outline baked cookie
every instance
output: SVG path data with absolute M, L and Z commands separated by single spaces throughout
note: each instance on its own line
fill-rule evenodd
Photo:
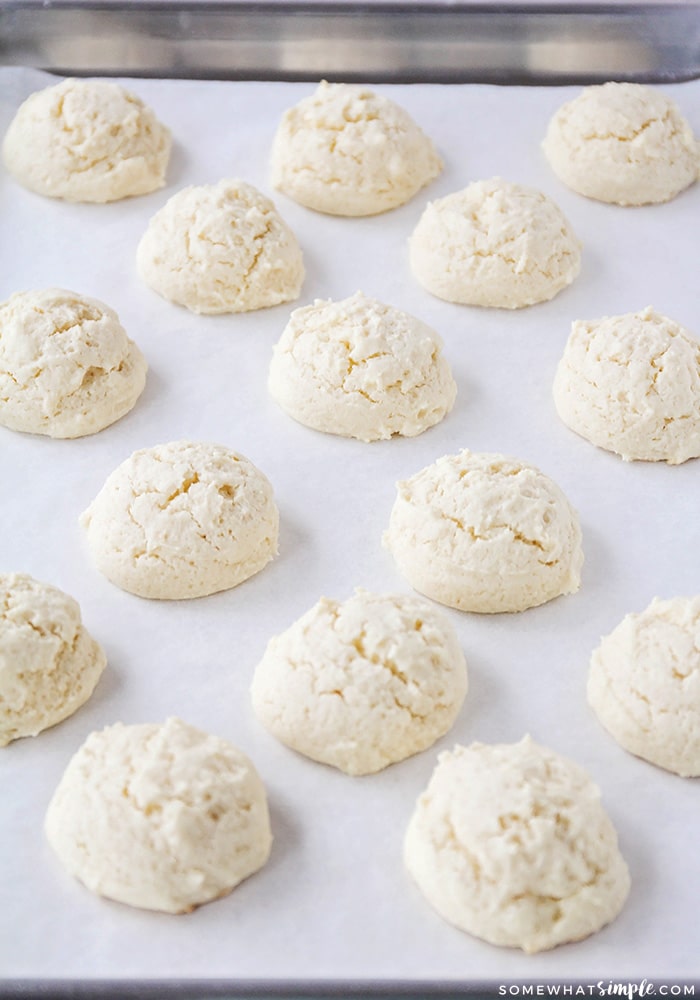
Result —
M 675 465 L 700 455 L 700 342 L 679 324 L 648 307 L 639 312 L 574 323 L 554 380 L 553 393 L 557 413 L 568 427 L 597 446 L 616 453 L 626 460 L 664 461 Z
M 282 219 L 272 202 L 251 185 L 238 180 L 223 180 L 216 184 L 188 187 L 175 194 L 152 218 L 137 248 L 137 267 L 144 282 L 164 298 L 200 314 L 238 313 L 265 308 L 299 297 L 304 275 L 302 252 L 293 233 Z
M 282 634 L 272 639 L 255 671 L 252 688 L 253 709 L 261 722 L 281 742 L 316 761 L 327 763 L 351 775 L 369 774 L 426 749 L 451 728 L 467 692 L 466 663 L 455 632 L 446 617 L 426 601 L 412 596 L 374 594 L 358 588 L 352 597 L 342 603 L 325 597 Z
M 464 189 L 428 204 L 409 242 L 410 264 L 414 276 L 433 295 L 451 302 L 478 306 L 517 309 L 551 299 L 575 279 L 580 269 L 580 244 L 571 226 L 557 205 L 544 194 L 531 188 L 496 178 L 473 183 Z
M 363 86 L 327 83 L 323 80 L 314 94 L 304 99 L 285 113 L 275 135 L 272 150 L 272 182 L 275 187 L 302 205 L 320 212 L 343 216 L 367 216 L 387 211 L 405 203 L 441 172 L 443 164 L 432 143 L 403 108 Z
M 20 737 L 33 736 L 69 717 L 88 700 L 97 684 L 106 664 L 105 653 L 83 626 L 79 606 L 75 600 L 54 586 L 38 581 L 25 574 L 0 574 L 0 748 Z
M 630 885 L 629 871 L 618 847 L 616 832 L 602 805 L 598 788 L 580 766 L 527 738 L 515 744 L 457 746 L 451 753 L 442 753 L 426 790 L 419 798 L 405 837 L 405 864 L 429 903 L 443 918 L 460 929 L 493 944 L 534 953 L 589 936 L 616 917 L 625 903 Z
M 488 613 L 521 611 L 578 590 L 583 557 L 578 516 L 558 486 L 538 469 L 513 458 L 493 453 L 475 453 L 465 449 L 457 454 L 442 457 L 407 480 L 397 483 L 397 496 L 382 543 L 391 552 L 402 575 L 419 592 L 446 605 L 463 610 Z
M 551 120 L 543 146 L 546 157 L 557 176 L 571 189 L 590 198 L 605 202 L 632 206 L 669 201 L 697 179 L 700 162 L 700 147 L 689 125 L 674 102 L 657 90 L 640 84 L 610 82 L 585 88 L 578 97 L 563 105 Z
M 317 300 L 312 304 L 294 311 L 273 353 L 268 383 L 270 393 L 288 415 L 313 429 L 368 441 L 387 439 L 394 435 L 415 436 L 439 422 L 453 406 L 457 390 L 438 335 L 419 319 L 360 293 L 337 302 Z
M 115 83 L 95 80 L 68 79 L 31 95 L 19 108 L 4 138 L 3 155 L 6 168 L 22 185 L 39 194 L 74 202 L 109 202 L 154 191 L 163 187 L 171 148 L 170 132 L 138 97 Z
M 272 842 L 265 789 L 251 761 L 231 744 L 172 717 L 163 724 L 115 725 L 91 734 L 72 758 L 50 802 L 44 825 L 48 841 L 64 867 L 94 893 L 132 906 L 171 913 L 183 913 L 226 894 L 267 862 Z
M 700 596 L 690 598 L 654 599 L 646 610 L 637 614 L 630 614 L 603 640 L 592 655 L 588 683 L 588 701 L 602 724 L 624 749 L 661 767 L 685 777 L 700 777 Z
M 196 598 L 234 587 L 261 570 L 277 553 L 279 515 L 269 481 L 247 458 L 221 445 L 180 440 L 135 452 L 108 477 L 101 491 L 80 518 L 92 557 L 98 569 L 120 588 L 142 597 L 158 599 Z
M 138 347 L 127 335 L 114 311 L 102 302 L 70 291 L 53 288 L 17 293 L 0 305 L 0 424 L 15 430 L 58 438 L 73 438 L 93 434 L 112 424 L 132 409 L 145 387 L 147 364 Z

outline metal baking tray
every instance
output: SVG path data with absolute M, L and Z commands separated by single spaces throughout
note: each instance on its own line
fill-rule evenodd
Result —
M 162 78 L 254 80 L 315 80 L 319 78 L 389 82 L 450 82 L 508 84 L 584 84 L 613 78 L 654 82 L 672 82 L 700 78 L 700 3 L 600 4 L 321 3 L 147 2 L 77 2 L 0 0 L 0 65 L 30 66 L 61 74 L 138 76 Z M 229 997 L 289 998 L 294 997 L 497 997 L 494 980 L 475 980 L 466 968 L 464 981 L 363 980 L 360 968 L 356 978 L 330 981 L 192 980 L 0 980 L 0 997 L 184 998 Z
M 573 83 L 616 79 L 675 82 L 700 76 L 700 6 L 699 2 L 611 3 L 569 3 L 351 2 L 196 0 L 0 0 L 0 64 L 24 65 L 69 74 L 122 75 L 243 79 L 318 79 L 519 83 Z

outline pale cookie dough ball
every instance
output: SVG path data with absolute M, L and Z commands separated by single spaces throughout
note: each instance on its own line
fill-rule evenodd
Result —
M 157 599 L 196 598 L 233 587 L 260 571 L 277 553 L 279 515 L 269 481 L 247 458 L 220 445 L 180 441 L 136 451 L 107 478 L 103 488 L 80 518 L 95 565 L 112 583 L 138 596 Z
M 400 572 L 417 591 L 446 605 L 467 611 L 488 613 L 521 611 L 578 590 L 583 559 L 579 521 L 576 513 L 558 486 L 538 469 L 513 458 L 493 453 L 477 453 L 464 450 L 457 454 L 442 457 L 407 480 L 397 483 L 397 496 L 383 543 L 393 556 Z
M 32 95 L 21 105 L 4 139 L 3 154 L 6 167 L 22 185 L 39 194 L 75 202 L 109 202 L 154 191 L 163 186 L 171 148 L 170 132 L 138 97 L 116 84 L 102 81 L 68 79 Z
M 304 276 L 302 252 L 294 235 L 278 213 L 273 203 L 251 185 L 237 180 L 222 180 L 216 184 L 188 187 L 175 194 L 152 218 L 137 248 L 137 267 L 144 282 L 161 296 L 198 314 L 238 313 L 265 308 L 295 299 L 299 296 Z
M 73 438 L 93 434 L 112 424 L 132 409 L 145 387 L 147 364 L 138 347 L 127 335 L 114 311 L 100 301 L 65 290 L 51 289 L 17 293 L 0 305 L 0 424 L 17 431 L 42 434 L 55 438 Z
M 546 157 L 559 179 L 576 192 L 596 200 L 623 205 L 639 205 L 669 201 L 696 180 L 700 161 L 700 145 L 674 102 L 658 91 L 639 84 L 613 82 L 585 88 L 577 98 L 563 105 L 551 120 L 543 146 Z
M 533 189 L 496 178 L 472 183 L 464 189 L 428 204 L 409 241 L 410 266 L 415 277 L 433 295 L 451 302 L 478 306 L 516 309 L 551 299 L 574 280 L 580 269 L 580 244 L 565 216 L 554 202 L 542 193 Z
M 363 86 L 327 83 L 323 81 L 315 92 L 285 113 L 276 133 L 272 150 L 272 183 L 276 188 L 303 205 L 320 212 L 342 216 L 368 216 L 392 209 L 406 202 L 441 172 L 443 164 L 432 143 L 403 108 Z
M 163 724 L 115 725 L 91 734 L 69 763 L 49 805 L 45 825 L 48 841 L 66 870 L 96 894 L 136 907 L 173 913 L 185 913 L 202 904 L 221 897 L 266 864 L 272 840 L 264 785 L 249 758 L 227 741 L 205 733 L 173 717 Z
M 294 311 L 273 353 L 268 382 L 269 391 L 285 412 L 298 421 L 317 430 L 370 441 L 390 438 L 394 434 L 414 437 L 440 421 L 453 406 L 457 390 L 438 335 L 419 319 L 360 293 L 339 302 L 316 300 L 313 304 Z
M 331 765 L 351 775 L 370 774 L 428 748 L 451 728 L 467 693 L 466 661 L 451 623 L 428 602 L 412 596 L 372 594 L 359 588 L 345 603 L 323 598 L 281 635 L 272 638 L 255 672 L 252 688 L 253 709 L 261 722 L 281 742 L 314 760 Z
M 691 598 L 655 599 L 643 613 L 628 615 L 601 643 L 592 655 L 588 683 L 588 701 L 602 724 L 624 749 L 661 767 L 685 777 L 700 777 L 700 596 Z
M 89 699 L 107 663 L 104 652 L 83 626 L 79 606 L 75 600 L 54 586 L 40 582 L 25 574 L 0 574 L 0 747 L 20 737 L 33 736 L 69 717 Z
M 554 380 L 553 393 L 557 413 L 568 427 L 597 446 L 619 454 L 625 460 L 665 461 L 675 465 L 700 455 L 700 342 L 678 324 L 648 307 L 640 312 L 574 323 Z
M 451 753 L 442 753 L 425 793 L 419 798 L 405 837 L 404 856 L 407 868 L 432 907 L 449 923 L 490 943 L 534 953 L 589 936 L 614 919 L 625 904 L 630 885 L 629 871 L 618 847 L 616 832 L 601 803 L 599 790 L 580 766 L 527 738 L 515 744 L 457 746 Z

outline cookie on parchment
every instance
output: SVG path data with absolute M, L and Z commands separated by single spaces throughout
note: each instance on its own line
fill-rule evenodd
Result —
M 115 725 L 91 734 L 69 763 L 50 802 L 45 821 L 46 838 L 66 870 L 99 895 L 139 908 L 182 914 L 226 894 L 267 862 L 272 842 L 265 788 L 249 757 L 225 740 L 203 732 L 173 717 L 163 724 Z
M 104 203 L 155 191 L 164 185 L 171 147 L 170 132 L 139 97 L 114 82 L 68 79 L 33 94 L 20 106 L 6 134 L 3 145 L 3 157 L 7 169 L 22 185 L 42 195 L 69 201 Z
M 79 605 L 74 599 L 56 587 L 37 580 L 26 574 L 0 574 L 0 747 L 20 737 L 33 736 L 69 717 L 89 699 L 105 667 L 106 657 L 100 645 L 89 635 L 82 622 Z
M 622 909 L 630 888 L 630 874 L 618 846 L 616 832 L 602 805 L 598 788 L 580 766 L 526 737 L 516 744 L 456 746 L 452 752 L 441 753 L 426 791 L 419 797 L 404 840 L 405 865 L 429 903 L 443 918 L 460 929 L 493 944 L 534 953 L 589 936 L 614 919 Z
M 240 454 L 218 444 L 177 441 L 137 451 L 124 461 L 109 477 L 80 520 L 86 532 L 89 550 L 98 569 L 117 586 L 138 596 L 157 599 L 196 598 L 234 587 L 261 570 L 277 553 L 279 515 L 269 481 L 252 462 Z
M 271 394 L 290 417 L 317 430 L 367 441 L 387 439 L 394 435 L 415 436 L 442 420 L 454 405 L 457 389 L 438 334 L 420 320 L 400 310 L 359 293 L 340 301 L 318 301 L 294 311 L 273 353 L 267 385 Z

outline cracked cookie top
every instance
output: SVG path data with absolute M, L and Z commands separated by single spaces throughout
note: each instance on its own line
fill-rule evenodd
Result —
M 302 754 L 352 775 L 370 774 L 429 747 L 451 728 L 467 692 L 466 662 L 452 625 L 434 606 L 416 596 L 375 594 L 359 589 L 344 602 L 323 598 L 281 635 L 273 637 L 256 669 L 252 686 L 252 702 L 257 717 L 276 738 Z
M 639 312 L 574 323 L 553 383 L 553 396 L 558 414 L 568 427 L 597 446 L 618 454 L 625 460 L 665 461 L 670 464 L 679 464 L 700 455 L 700 342 L 679 324 L 648 307 Z
M 266 795 L 262 781 L 249 758 L 226 740 L 210 735 L 172 717 L 162 724 L 115 725 L 91 734 L 70 761 L 51 800 L 44 823 L 48 842 L 68 872 L 97 894 L 139 908 L 182 914 L 224 895 L 264 865 L 269 855 L 272 841 Z
M 109 202 L 154 191 L 163 186 L 171 148 L 170 132 L 138 97 L 116 84 L 103 81 L 69 79 L 32 94 L 19 108 L 4 138 L 3 155 L 7 168 L 22 185 L 42 195 L 77 202 Z
M 579 765 L 526 737 L 516 744 L 456 746 L 452 752 L 442 753 L 427 788 L 419 798 L 406 833 L 404 848 L 405 864 L 428 901 L 442 917 L 460 929 L 496 945 L 519 948 L 530 954 L 589 936 L 619 915 L 631 887 L 628 868 L 619 850 L 616 832 L 600 801 L 599 789 Z
M 392 209 L 406 202 L 441 172 L 443 164 L 432 143 L 401 106 L 363 86 L 322 81 L 315 93 L 285 112 L 275 136 L 272 151 L 272 180 L 274 187 L 308 208 L 328 214 L 344 216 L 368 216 Z
M 94 690 L 106 664 L 105 653 L 83 626 L 79 606 L 75 600 L 56 587 L 36 580 L 27 574 L 0 574 L 0 747 L 17 738 L 35 735 L 67 718 L 86 702 Z
M 269 481 L 247 458 L 221 445 L 180 441 L 137 451 L 114 471 L 80 519 L 95 565 L 116 585 L 139 596 L 160 599 L 195 598 L 234 587 L 262 569 L 277 553 L 279 516 Z
M 574 280 L 580 269 L 580 244 L 565 216 L 552 200 L 537 190 L 497 178 L 472 183 L 464 189 L 428 204 L 409 241 L 410 266 L 414 276 L 433 295 L 451 302 L 477 306 L 517 309 L 551 299 Z
M 554 172 L 566 185 L 584 196 L 605 202 L 632 206 L 669 201 L 694 182 L 700 168 L 700 145 L 676 104 L 658 90 L 639 84 L 610 82 L 585 88 L 578 97 L 562 106 L 551 119 L 543 145 L 544 152 Z
M 66 290 L 53 288 L 17 293 L 0 306 L 0 423 L 14 430 L 45 435 L 56 438 L 73 438 L 96 433 L 116 421 L 132 409 L 145 386 L 147 364 L 137 345 L 128 338 L 115 312 L 100 301 Z
M 187 187 L 176 194 L 153 216 L 137 248 L 137 266 L 142 279 L 161 296 L 196 313 L 211 314 L 244 312 L 264 308 L 295 299 L 299 296 L 304 276 L 302 252 L 294 235 L 278 213 L 272 201 L 251 185 L 235 179 L 225 179 L 215 184 Z
M 269 392 L 291 417 L 317 430 L 371 441 L 389 438 L 393 435 L 414 436 L 439 422 L 452 407 L 457 391 L 437 333 L 411 315 L 359 293 L 337 302 L 319 300 L 294 311 L 273 353 L 268 382 Z
M 416 590 L 435 600 L 457 609 L 486 613 L 521 611 L 578 590 L 583 559 L 580 528 L 577 514 L 557 484 L 535 467 L 496 453 L 477 453 L 464 450 L 456 454 L 442 457 L 407 480 L 397 483 L 397 496 L 382 544 L 392 553 L 400 572 Z
M 700 777 L 700 596 L 690 598 L 654 599 L 643 612 L 628 615 L 600 644 L 592 655 L 588 681 L 588 701 L 602 724 L 622 747 L 635 755 L 682 776 Z

